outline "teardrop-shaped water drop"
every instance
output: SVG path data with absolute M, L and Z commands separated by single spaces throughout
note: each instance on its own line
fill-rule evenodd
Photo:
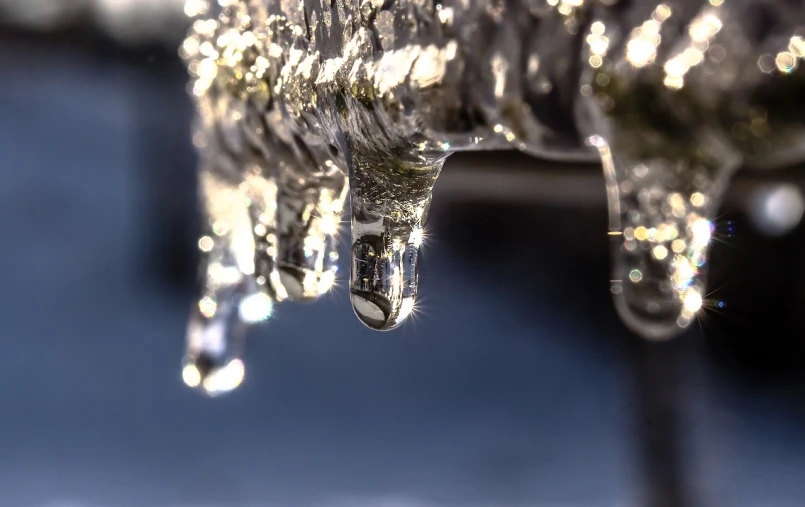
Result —
M 272 300 L 259 290 L 249 277 L 241 277 L 239 281 L 233 285 L 208 286 L 192 312 L 187 329 L 187 348 L 182 373 L 183 379 L 188 386 L 198 389 L 210 396 L 215 396 L 232 391 L 242 383 L 245 372 L 242 357 L 248 324 L 265 320 L 271 314 Z
M 713 218 L 729 178 L 737 167 L 737 160 L 725 154 L 722 158 L 703 160 L 694 156 L 695 150 L 687 155 L 680 153 L 678 158 L 654 157 L 634 158 L 630 149 L 614 150 L 601 138 L 595 137 L 590 140 L 600 151 L 605 172 L 610 212 L 609 235 L 612 243 L 613 271 L 611 287 L 618 313 L 628 327 L 647 339 L 662 340 L 671 338 L 682 332 L 692 321 L 706 301 L 706 261 L 713 231 Z M 619 135 L 613 132 L 612 136 L 617 142 Z M 721 151 L 711 149 L 710 154 Z
M 444 163 L 442 159 L 426 165 L 417 165 L 386 160 L 374 163 L 355 157 L 350 172 L 351 196 L 351 230 L 352 234 L 350 296 L 355 313 L 364 324 L 375 330 L 391 330 L 403 323 L 414 310 L 418 288 L 418 268 L 419 254 L 432 195 L 433 186 Z

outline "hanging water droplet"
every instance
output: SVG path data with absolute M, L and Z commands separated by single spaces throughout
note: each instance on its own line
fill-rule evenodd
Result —
M 337 240 L 344 200 L 348 187 L 345 175 L 327 156 L 323 164 L 316 164 L 308 148 L 306 153 L 293 152 L 287 144 L 273 136 L 265 136 L 263 140 L 267 154 L 259 169 L 246 174 L 243 187 L 249 196 L 249 207 L 254 227 L 256 272 L 258 280 L 276 300 L 312 301 L 329 291 L 335 285 L 337 266 Z
M 253 286 L 247 278 L 243 277 L 236 285 L 208 286 L 205 291 L 206 295 L 199 300 L 190 317 L 186 336 L 187 347 L 182 374 L 184 382 L 189 386 L 199 390 L 210 396 L 216 396 L 233 390 L 241 384 L 245 374 L 242 356 L 247 326 L 246 319 L 266 319 L 270 314 L 271 302 Z
M 629 148 L 616 152 L 601 138 L 596 136 L 589 140 L 601 153 L 606 178 L 610 211 L 610 233 L 613 261 L 612 292 L 618 312 L 625 324 L 637 333 L 649 339 L 662 340 L 671 338 L 682 332 L 691 322 L 703 304 L 706 285 L 706 260 L 713 229 L 711 221 L 729 177 L 737 166 L 737 161 L 726 155 L 721 158 L 722 163 L 705 161 L 680 152 L 678 159 L 661 157 L 636 159 Z M 625 140 L 616 131 L 609 135 L 616 142 Z M 713 141 L 710 154 L 718 152 Z
M 254 241 L 248 208 L 249 202 L 241 187 L 221 178 L 214 166 L 208 165 L 201 173 L 201 189 L 205 218 L 205 233 L 198 243 L 202 254 L 199 298 L 193 308 L 189 321 L 186 339 L 186 352 L 182 374 L 185 383 L 211 396 L 231 391 L 240 385 L 245 374 L 241 357 L 247 325 L 264 321 L 270 317 L 273 303 L 270 297 L 261 292 L 254 278 Z
M 730 178 L 742 161 L 741 153 L 732 146 L 726 129 L 713 109 L 722 87 L 713 87 L 714 60 L 705 58 L 708 46 L 718 40 L 724 19 L 716 4 L 703 7 L 695 3 L 673 6 L 632 3 L 622 11 L 601 9 L 601 21 L 594 22 L 585 57 L 590 58 L 585 80 L 593 86 L 591 95 L 582 99 L 582 108 L 586 108 L 594 135 L 587 142 L 599 150 L 604 168 L 610 213 L 613 271 L 613 295 L 618 313 L 629 328 L 648 339 L 665 340 L 682 332 L 694 319 L 706 296 L 706 261 L 713 231 L 712 222 Z M 606 47 L 597 45 L 595 34 L 607 37 Z
M 415 309 L 418 285 L 418 259 L 434 184 L 443 165 L 444 159 L 425 165 L 410 165 L 403 162 L 375 164 L 354 158 L 351 173 L 352 246 L 351 261 L 350 296 L 355 314 L 368 327 L 378 330 L 391 330 L 403 323 Z
M 328 160 L 321 172 L 300 174 L 295 167 L 288 165 L 283 170 L 278 202 L 279 251 L 277 261 L 281 281 L 288 295 L 294 300 L 305 301 L 314 300 L 334 287 L 336 281 L 337 263 L 337 242 L 345 197 L 348 187 L 344 173 Z

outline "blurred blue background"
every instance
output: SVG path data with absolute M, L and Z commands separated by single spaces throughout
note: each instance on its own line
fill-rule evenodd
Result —
M 750 225 L 737 190 L 720 219 L 737 230 L 714 250 L 712 283 L 727 306 L 722 313 L 709 313 L 681 339 L 665 344 L 647 344 L 626 332 L 610 304 L 604 189 L 595 167 L 560 167 L 497 156 L 479 158 L 489 167 L 530 167 L 534 174 L 570 174 L 560 185 L 568 199 L 541 200 L 539 191 L 512 199 L 460 185 L 480 173 L 478 159 L 451 161 L 438 188 L 421 270 L 422 311 L 399 331 L 380 335 L 365 328 L 353 317 L 343 286 L 314 305 L 279 304 L 270 323 L 249 335 L 246 383 L 231 396 L 206 400 L 182 385 L 180 371 L 186 317 L 191 304 L 197 231 L 194 155 L 188 139 L 192 110 L 175 46 L 182 34 L 181 21 L 163 24 L 160 34 L 114 37 L 86 2 L 62 22 L 35 27 L 10 15 L 7 0 L 0 47 L 0 313 L 0 506 L 133 506 L 544 507 L 796 507 L 805 504 L 805 398 L 800 313 L 803 303 L 802 230 L 771 240 Z

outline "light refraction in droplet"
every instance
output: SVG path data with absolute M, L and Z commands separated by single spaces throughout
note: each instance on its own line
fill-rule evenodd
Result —
M 418 288 L 418 272 L 419 254 L 432 195 L 432 189 L 444 162 L 440 160 L 425 165 L 403 164 L 386 166 L 382 160 L 369 160 L 356 157 L 354 163 L 351 192 L 352 230 L 350 297 L 355 314 L 362 322 L 372 329 L 385 331 L 396 328 L 410 316 L 415 307 Z

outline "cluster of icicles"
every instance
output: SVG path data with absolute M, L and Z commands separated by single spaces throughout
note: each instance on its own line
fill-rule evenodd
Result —
M 611 289 L 619 315 L 630 329 L 648 339 L 663 340 L 681 333 L 708 302 L 704 276 L 713 218 L 730 177 L 740 166 L 761 170 L 792 166 L 805 159 L 805 4 L 786 0 L 578 1 L 574 0 L 187 0 L 186 13 L 193 18 L 192 28 L 180 51 L 192 77 L 188 88 L 199 108 L 193 142 L 198 149 L 205 230 L 198 244 L 202 257 L 200 292 L 190 320 L 183 377 L 186 383 L 211 395 L 230 391 L 243 381 L 242 347 L 247 326 L 268 320 L 277 301 L 312 301 L 333 289 L 338 268 L 337 239 L 345 200 L 351 206 L 351 241 L 348 286 L 354 313 L 369 328 L 388 331 L 401 325 L 416 307 L 419 255 L 433 189 L 445 160 L 455 151 L 515 149 L 550 160 L 600 160 L 606 176 L 614 270 Z

